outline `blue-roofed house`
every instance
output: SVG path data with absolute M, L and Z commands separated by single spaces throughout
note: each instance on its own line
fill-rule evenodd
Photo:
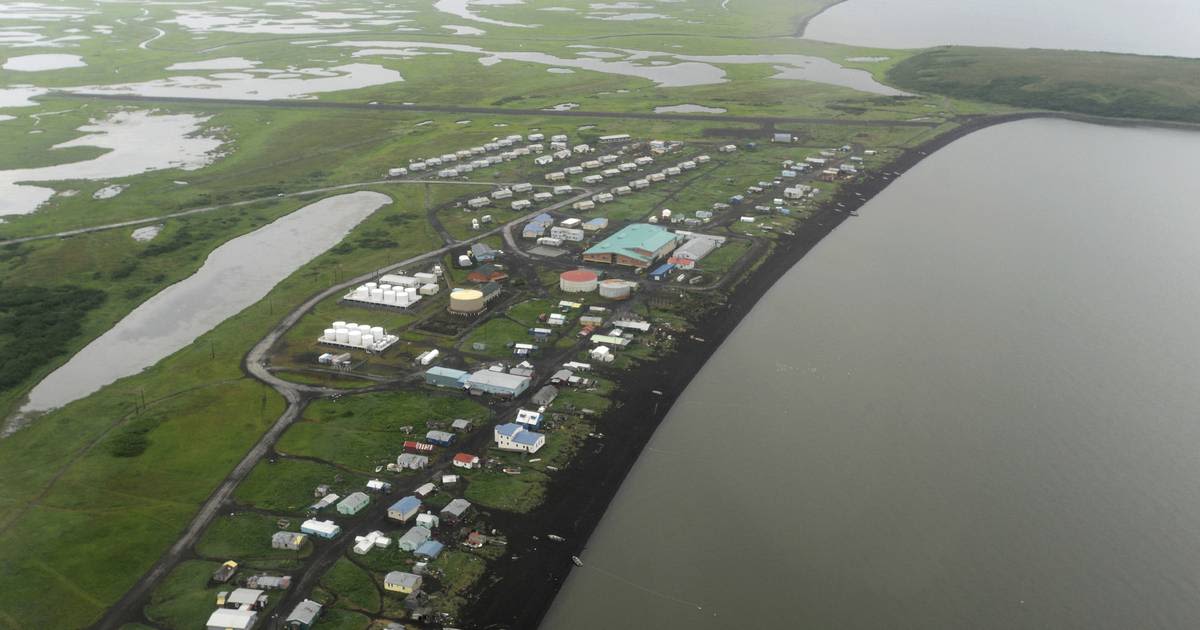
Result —
M 515 423 L 507 423 L 495 426 L 494 438 L 498 448 L 503 450 L 520 451 L 531 453 L 535 453 L 545 444 L 545 438 L 543 434 L 526 430 L 522 425 Z
M 523 238 L 537 238 L 542 236 L 549 227 L 553 224 L 554 220 L 552 216 L 546 213 L 543 213 L 536 216 L 526 224 L 522 232 Z
M 425 372 L 425 377 L 426 383 L 435 386 L 440 387 L 463 388 L 469 373 L 464 371 L 438 366 L 434 366 Z
M 675 267 L 675 265 L 670 263 L 665 263 L 650 273 L 650 278 L 653 280 L 660 281 L 667 277 Z
M 444 548 L 443 544 L 435 540 L 431 539 L 419 546 L 415 551 L 414 555 L 421 559 L 433 560 L 437 558 Z
M 590 248 L 583 253 L 583 260 L 591 262 L 604 263 L 643 268 L 649 267 L 653 262 L 667 255 L 676 247 L 678 236 L 665 228 L 651 224 L 638 223 L 629 225 Z
M 402 522 L 406 522 L 416 516 L 422 504 L 419 498 L 410 495 L 405 497 L 398 501 L 388 508 L 388 518 Z
M 609 223 L 609 219 L 605 217 L 597 217 L 590 219 L 582 224 L 582 228 L 586 231 L 592 232 L 606 229 Z

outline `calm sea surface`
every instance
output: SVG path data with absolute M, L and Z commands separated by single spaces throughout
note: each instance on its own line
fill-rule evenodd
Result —
M 1200 2 L 1189 0 L 848 0 L 813 18 L 805 33 L 806 38 L 859 45 L 895 48 L 919 48 L 947 44 L 1025 48 L 1053 48 L 1134 53 L 1138 54 L 1200 57 Z
M 543 625 L 546 629 L 909 628 L 1188 628 L 1200 625 L 1200 203 L 1200 178 L 1195 175 L 1200 133 L 1102 127 L 1063 121 L 1024 121 L 980 131 L 931 156 L 863 208 L 781 279 L 704 368 L 667 417 L 609 509 Z

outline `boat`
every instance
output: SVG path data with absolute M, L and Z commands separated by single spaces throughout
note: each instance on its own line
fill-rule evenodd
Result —
M 563 542 L 565 540 L 563 537 L 553 534 L 549 534 L 548 533 L 547 538 L 553 541 L 559 542 Z
M 581 567 L 583 566 L 583 562 L 579 557 L 575 556 L 571 556 L 571 560 L 576 566 Z

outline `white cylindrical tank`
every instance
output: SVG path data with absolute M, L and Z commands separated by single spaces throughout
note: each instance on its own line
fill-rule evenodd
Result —
M 449 307 L 452 312 L 471 314 L 481 312 L 484 307 L 484 297 L 482 292 L 474 289 L 465 289 L 451 294 Z
M 370 334 L 363 334 L 361 337 L 362 346 L 365 348 L 371 348 L 375 342 L 375 337 Z
M 385 337 L 385 332 L 383 328 L 379 326 L 373 326 L 370 330 L 373 337 L 377 340 L 381 340 Z
M 360 324 L 358 328 L 360 332 L 364 335 L 371 334 L 371 326 L 368 324 Z
M 351 322 L 346 325 L 347 329 L 353 330 L 357 329 L 359 325 L 356 323 Z
M 410 301 L 414 300 L 418 294 L 418 287 L 410 287 L 405 289 Z
M 361 331 L 354 329 L 356 330 L 351 330 L 348 334 L 348 341 L 349 345 L 356 347 L 362 347 L 362 335 Z
M 599 282 L 599 294 L 603 297 L 610 299 L 627 299 L 631 294 L 634 283 L 625 280 L 615 279 L 607 279 Z
M 344 321 L 336 321 L 332 323 L 332 328 L 336 329 L 341 328 L 345 328 L 346 326 L 346 322 Z
M 323 332 L 322 339 L 329 340 L 336 340 L 336 329 L 332 328 L 326 328 Z
M 397 299 L 397 292 L 393 290 L 389 290 L 384 292 L 384 303 L 391 304 L 396 303 Z
M 364 286 L 360 286 L 355 290 L 354 295 L 355 299 L 363 300 L 369 298 L 369 289 Z
M 336 330 L 336 342 L 339 343 L 345 344 L 349 342 L 349 338 L 348 336 L 349 330 L 345 328 L 341 328 Z
M 374 282 L 368 282 L 364 285 L 369 289 L 373 289 L 378 287 L 378 283 Z
M 394 289 L 393 285 L 387 284 L 382 284 L 377 288 L 379 288 L 386 292 L 386 291 Z
M 373 301 L 383 301 L 384 295 L 384 290 L 376 288 L 370 291 L 370 296 Z

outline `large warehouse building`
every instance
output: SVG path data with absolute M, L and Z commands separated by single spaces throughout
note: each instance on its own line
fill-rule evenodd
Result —
M 639 223 L 627 226 L 584 252 L 583 257 L 584 261 L 622 265 L 641 268 L 647 268 L 655 261 L 671 253 L 677 243 L 677 236 L 665 228 L 656 225 Z

